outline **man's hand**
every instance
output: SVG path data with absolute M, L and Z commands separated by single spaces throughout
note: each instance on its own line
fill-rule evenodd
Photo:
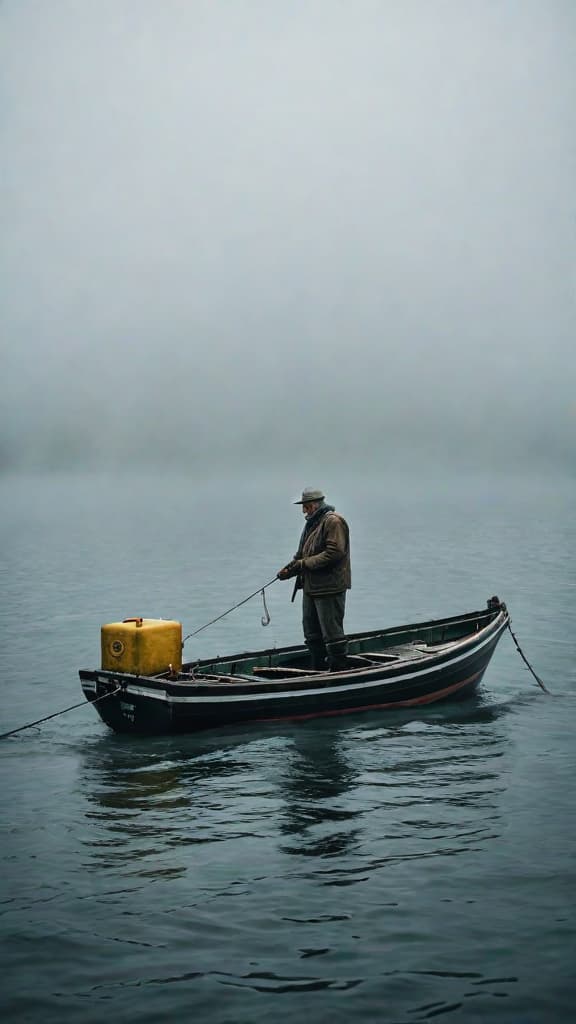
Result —
M 281 580 L 286 580 L 294 577 L 300 574 L 302 570 L 302 560 L 294 560 L 281 569 L 277 574 L 277 578 Z

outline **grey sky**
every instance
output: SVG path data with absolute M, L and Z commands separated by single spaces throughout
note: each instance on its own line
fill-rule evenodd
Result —
M 343 456 L 363 465 L 441 455 L 461 461 L 540 459 L 555 466 L 574 465 L 576 350 L 574 335 L 575 7 L 571 0 L 313 0 L 286 3 L 279 0 L 5 0 L 0 9 L 2 64 L 3 373 L 0 452 L 6 465 L 114 464 L 124 460 L 236 466 L 246 461 L 290 461 L 306 467 Z

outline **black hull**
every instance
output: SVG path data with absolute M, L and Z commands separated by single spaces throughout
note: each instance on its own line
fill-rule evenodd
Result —
M 208 682 L 194 683 L 125 675 L 99 671 L 79 673 L 85 696 L 94 702 L 103 722 L 118 733 L 161 734 L 193 732 L 221 726 L 260 722 L 278 722 L 341 715 L 360 712 L 424 706 L 431 703 L 467 698 L 476 690 L 485 672 L 499 639 L 509 620 L 504 607 L 479 633 L 447 651 L 419 663 L 404 663 L 316 676 L 256 684 L 239 679 L 230 685 L 218 686 Z

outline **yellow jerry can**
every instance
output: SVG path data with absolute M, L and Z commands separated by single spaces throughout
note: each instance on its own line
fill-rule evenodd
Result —
M 180 671 L 182 664 L 182 624 L 172 620 L 137 618 L 130 618 L 120 622 L 102 625 L 101 633 L 102 669 L 144 675 L 154 675 L 171 669 L 176 672 Z

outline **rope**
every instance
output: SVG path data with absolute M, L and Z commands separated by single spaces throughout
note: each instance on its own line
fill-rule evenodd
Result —
M 270 618 L 265 598 L 265 589 L 275 582 L 277 578 L 276 576 L 267 583 L 220 615 L 206 623 L 184 638 L 182 645 L 189 639 L 227 615 L 250 600 L 258 594 L 262 594 L 265 614 L 261 619 L 262 625 L 268 625 Z M 44 717 L 40 719 L 4 733 L 0 734 L 0 740 L 8 737 L 26 729 L 33 727 L 87 704 L 94 704 L 119 692 L 121 687 L 115 689 L 92 700 L 86 700 Z
M 507 625 L 516 647 L 520 655 L 538 684 L 544 692 L 550 694 L 550 692 L 539 677 L 532 668 L 520 647 L 516 637 L 512 630 L 510 621 L 509 619 Z
M 91 700 L 86 700 L 66 708 L 62 710 L 2 734 L 0 734 L 0 740 L 8 737 L 16 733 L 40 724 L 65 713 L 87 704 L 93 704 L 114 695 L 120 691 L 121 687 L 119 685 L 116 689 Z
M 258 594 L 262 594 L 266 616 L 270 621 L 265 601 L 264 594 L 265 589 L 277 580 L 276 575 L 273 579 L 233 606 L 223 613 L 203 625 L 193 632 L 184 637 L 182 644 L 187 640 L 195 636 L 204 629 L 220 620 L 250 600 Z M 262 624 L 266 625 L 269 623 L 262 620 Z

